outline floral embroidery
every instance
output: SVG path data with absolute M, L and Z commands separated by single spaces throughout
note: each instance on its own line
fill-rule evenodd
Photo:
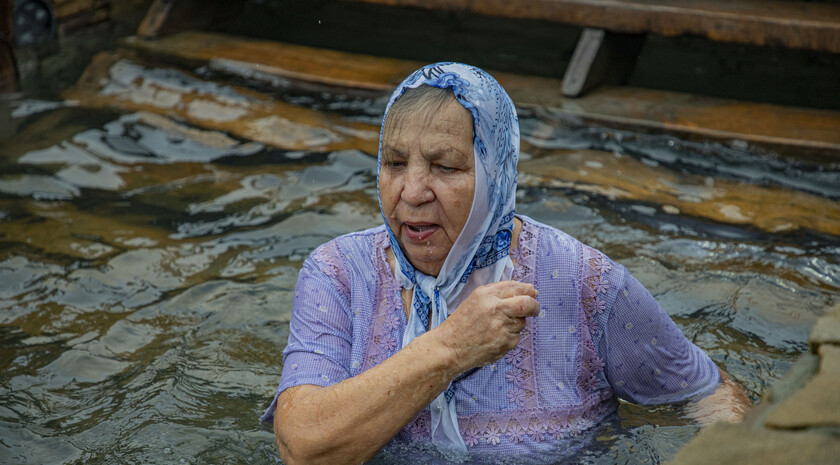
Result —
M 587 330 L 580 335 L 581 341 L 581 356 L 579 360 L 578 381 L 578 388 L 582 397 L 586 397 L 600 388 L 600 376 L 606 363 L 598 356 L 594 341 L 600 334 L 597 316 L 603 314 L 606 309 L 605 297 L 609 290 L 609 282 L 606 275 L 612 267 L 609 260 L 603 254 L 587 246 L 583 246 L 582 257 L 584 265 L 582 271 L 581 299 L 583 308 L 581 326 Z
M 523 282 L 527 276 L 532 275 L 532 257 L 534 253 L 532 243 L 536 236 L 531 232 L 529 227 L 523 226 L 518 237 L 518 243 L 515 248 L 510 250 L 510 255 L 515 264 L 512 276 L 512 280 Z
M 547 426 L 547 433 L 555 439 L 560 439 L 565 437 L 563 425 L 555 414 L 549 422 Z
M 524 380 L 524 373 L 521 369 L 517 368 L 513 368 L 506 373 L 506 379 L 509 383 L 513 383 L 515 385 L 520 385 Z
M 462 432 L 462 434 L 465 444 L 469 446 L 476 446 L 479 442 L 480 434 L 475 424 L 469 424 Z
M 478 414 L 465 418 L 460 419 L 460 430 L 467 445 L 475 445 L 484 442 L 491 445 L 497 445 L 503 442 L 505 438 L 511 443 L 518 444 L 528 439 L 535 442 L 539 442 L 550 439 L 560 439 L 579 434 L 583 431 L 591 427 L 612 407 L 609 403 L 605 404 L 599 402 L 592 405 L 586 405 L 561 413 L 548 408 L 527 409 L 517 412 L 514 417 L 509 413 L 496 413 Z M 408 430 L 410 435 L 414 424 L 409 423 Z
M 386 335 L 380 342 L 380 347 L 384 350 L 388 352 L 392 352 L 396 348 L 397 342 L 395 337 L 391 335 Z
M 586 392 L 590 392 L 594 390 L 598 387 L 598 380 L 595 375 L 583 376 L 580 384 L 581 388 Z
M 594 270 L 603 275 L 604 274 L 610 271 L 611 267 L 610 261 L 602 254 L 593 258 L 590 262 L 590 264 Z
M 584 367 L 587 372 L 591 373 L 595 373 L 604 369 L 605 363 L 600 357 L 594 357 L 587 359 L 584 363 Z
M 395 279 L 385 256 L 385 250 L 388 245 L 387 235 L 383 233 L 374 239 L 374 250 L 377 255 L 374 260 L 377 266 L 377 274 L 383 282 L 379 289 L 380 295 L 372 319 L 372 325 L 367 343 L 362 371 L 367 370 L 379 364 L 395 353 L 398 348 L 401 335 L 400 329 L 404 312 L 400 291 L 401 287 Z
M 395 313 L 391 313 L 384 316 L 383 322 L 383 328 L 386 330 L 391 331 L 399 328 L 400 321 L 398 317 L 397 317 Z
M 537 393 L 536 380 L 534 374 L 533 343 L 533 319 L 527 319 L 526 327 L 520 334 L 520 344 L 505 355 L 504 359 L 507 364 L 505 380 L 513 386 L 507 391 L 508 401 L 520 408 L 537 408 Z M 536 237 L 526 223 L 520 232 L 517 247 L 511 250 L 511 256 L 515 263 L 513 274 L 513 279 L 526 283 L 532 275 Z
M 508 435 L 513 443 L 518 443 L 523 441 L 526 433 L 526 431 L 516 420 L 512 420 L 509 424 Z
M 501 441 L 502 430 L 495 421 L 492 421 L 488 426 L 485 432 L 484 440 L 486 440 L 489 444 L 494 445 L 498 445 Z
M 426 410 L 421 412 L 402 430 L 408 433 L 409 438 L 413 440 L 421 440 L 429 436 L 430 426 L 430 413 Z
M 511 403 L 515 403 L 517 406 L 522 407 L 526 399 L 525 391 L 519 387 L 515 387 L 515 388 L 508 391 L 508 399 Z
M 602 294 L 607 292 L 608 287 L 606 282 L 601 275 L 597 275 L 590 278 L 588 284 L 591 290 L 596 294 Z
M 506 354 L 504 358 L 507 363 L 514 365 L 518 365 L 522 360 L 523 356 L 521 347 L 517 346 Z
M 338 250 L 338 245 L 334 242 L 329 242 L 318 248 L 311 254 L 312 259 L 321 266 L 321 270 L 328 276 L 334 279 L 339 285 L 337 290 L 344 298 L 349 298 L 350 293 L 343 266 L 340 262 L 342 256 Z

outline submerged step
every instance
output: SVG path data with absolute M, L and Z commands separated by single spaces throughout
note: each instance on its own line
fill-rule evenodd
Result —
M 165 114 L 188 122 L 197 126 L 226 132 L 237 137 L 288 150 L 338 150 L 350 148 L 360 148 L 370 153 L 376 153 L 378 141 L 378 129 L 362 123 L 344 120 L 338 116 L 285 103 L 248 89 L 206 81 L 179 70 L 145 66 L 127 56 L 132 54 L 119 52 L 102 52 L 95 57 L 77 84 L 63 93 L 64 99 L 77 101 L 81 107 L 102 108 L 115 107 L 130 111 L 148 111 Z
M 777 186 L 763 186 L 726 178 L 719 179 L 674 171 L 658 165 L 652 166 L 633 157 L 589 150 L 554 150 L 551 154 L 519 161 L 520 186 L 567 188 L 582 192 L 588 192 L 614 200 L 621 200 L 660 205 L 663 212 L 669 214 L 684 214 L 725 224 L 745 225 L 771 233 L 789 233 L 794 231 L 809 230 L 840 237 L 840 203 L 832 199 L 801 191 Z M 643 213 L 652 215 L 655 211 Z

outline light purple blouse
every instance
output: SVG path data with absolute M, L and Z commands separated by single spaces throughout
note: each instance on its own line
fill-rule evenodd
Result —
M 497 362 L 480 369 L 457 383 L 456 400 L 460 431 L 470 452 L 522 453 L 541 452 L 593 426 L 616 409 L 618 397 L 637 404 L 669 403 L 712 393 L 721 379 L 718 368 L 701 349 L 689 342 L 651 295 L 624 267 L 559 230 L 520 215 L 524 224 L 516 247 L 510 252 L 515 262 L 513 279 L 534 285 L 539 292 L 540 315 L 529 319 L 518 346 Z M 385 257 L 389 242 L 383 225 L 379 227 L 343 236 L 317 248 L 303 264 L 295 291 L 290 332 L 278 394 L 289 387 L 306 384 L 328 386 L 357 375 L 385 360 L 397 351 L 406 323 L 399 286 Z M 430 414 L 426 408 L 404 427 L 395 441 L 428 441 Z M 262 419 L 272 422 L 277 396 Z

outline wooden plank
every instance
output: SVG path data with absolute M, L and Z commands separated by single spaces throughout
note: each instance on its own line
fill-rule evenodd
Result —
M 631 127 L 727 140 L 734 139 L 797 150 L 824 151 L 840 154 L 840 112 L 781 106 L 705 97 L 681 93 L 621 87 L 602 87 L 579 99 L 565 98 L 561 92 L 561 82 L 556 79 L 492 72 L 520 107 L 552 108 L 558 115 L 566 115 L 599 125 Z M 129 44 L 147 53 L 160 54 L 177 59 L 209 63 L 215 60 L 229 60 L 246 70 L 323 85 L 339 85 L 387 93 L 423 63 L 412 61 L 377 57 L 201 32 L 189 31 L 153 41 L 133 40 Z
M 416 62 L 341 52 L 219 34 L 206 33 L 195 31 L 184 31 L 156 41 L 147 41 L 131 37 L 126 43 L 140 50 L 176 56 L 180 58 L 214 64 L 218 66 L 239 66 L 245 70 L 299 81 L 384 92 L 392 89 L 420 65 Z
M 456 11 L 518 19 L 542 20 L 629 33 L 650 32 L 666 36 L 687 35 L 700 35 L 716 41 L 806 49 L 840 53 L 840 5 L 816 2 L 770 0 L 536 0 L 344 0 L 395 6 L 424 8 L 435 10 Z
M 563 95 L 570 97 L 577 97 L 601 84 L 623 84 L 629 79 L 644 42 L 645 34 L 636 34 L 616 33 L 602 29 L 585 28 L 582 33 L 566 71 L 563 80 Z

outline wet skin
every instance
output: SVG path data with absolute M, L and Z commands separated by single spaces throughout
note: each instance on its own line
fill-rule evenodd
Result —
M 379 178 L 380 196 L 384 215 L 406 257 L 417 270 L 429 276 L 437 276 L 451 248 L 469 217 L 475 189 L 475 166 L 473 150 L 473 126 L 471 114 L 453 98 L 433 115 L 421 115 L 418 119 L 426 124 L 414 124 L 415 118 L 404 118 L 404 123 L 390 129 L 387 125 L 383 136 L 382 157 Z

